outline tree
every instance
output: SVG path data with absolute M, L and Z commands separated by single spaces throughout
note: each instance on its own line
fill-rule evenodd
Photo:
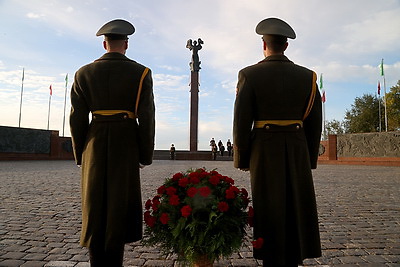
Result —
M 389 92 L 386 95 L 387 100 L 386 102 L 387 106 L 388 128 L 389 131 L 398 130 L 400 129 L 400 79 L 395 86 L 391 87 Z
M 345 133 L 345 130 L 344 123 L 339 121 L 335 119 L 334 119 L 330 121 L 326 121 L 326 125 L 325 125 L 327 133 L 328 134 L 341 134 Z
M 380 99 L 373 95 L 369 94 L 365 94 L 361 97 L 356 97 L 355 101 L 350 110 L 346 110 L 344 122 L 345 132 L 354 133 L 371 132 L 375 132 L 379 131 L 379 103 Z M 384 112 L 381 112 L 382 128 L 384 128 Z M 383 105 L 381 102 L 381 108 Z

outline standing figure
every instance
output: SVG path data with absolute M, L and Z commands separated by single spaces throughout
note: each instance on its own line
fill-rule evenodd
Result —
M 171 160 L 175 160 L 175 148 L 174 144 L 171 144 L 170 151 L 170 158 Z
M 233 149 L 232 144 L 229 138 L 227 142 L 227 149 L 229 158 L 232 154 L 232 147 Z
M 117 19 L 109 22 L 100 28 L 96 35 L 105 37 L 103 44 L 106 53 L 100 58 L 91 63 L 80 68 L 76 73 L 71 92 L 71 102 L 70 125 L 74 154 L 77 165 L 82 167 L 82 227 L 80 244 L 89 249 L 90 262 L 91 266 L 122 266 L 124 249 L 124 244 L 140 240 L 142 236 L 142 226 L 143 222 L 140 177 L 140 167 L 151 164 L 153 155 L 155 127 L 155 111 L 151 71 L 146 67 L 126 57 L 125 54 L 128 47 L 128 35 L 133 34 L 134 28 L 132 24 L 124 20 Z M 93 117 L 89 124 L 89 112 Z
M 192 72 L 194 71 L 197 72 L 202 68 L 200 66 L 201 62 L 199 59 L 198 51 L 202 49 L 202 44 L 204 44 L 204 42 L 199 38 L 198 37 L 198 41 L 192 41 L 190 38 L 187 42 L 186 48 L 193 51 L 192 56 L 192 60 L 189 65 Z
M 224 155 L 225 148 L 223 144 L 221 144 L 220 148 L 219 146 L 220 154 L 221 156 L 225 156 Z
M 316 83 L 316 74 L 307 68 L 299 66 L 290 61 L 284 54 L 288 45 L 287 38 L 296 38 L 295 31 L 285 22 L 276 18 L 269 18 L 260 22 L 256 28 L 256 32 L 263 36 L 263 48 L 265 59 L 257 64 L 245 68 L 239 71 L 234 113 L 233 135 L 234 143 L 234 167 L 244 170 L 250 170 L 252 194 L 254 209 L 254 239 L 258 240 L 254 248 L 254 257 L 263 261 L 264 266 L 297 266 L 306 258 L 321 257 L 321 249 L 316 202 L 311 169 L 316 169 L 322 126 L 321 98 Z
M 214 145 L 216 144 L 212 145 L 212 156 L 213 160 L 216 160 L 217 156 L 217 154 L 218 150 L 216 145 Z
M 221 149 L 221 147 L 223 144 L 221 140 L 218 141 L 218 147 L 220 151 Z
M 214 145 L 216 145 L 215 139 L 213 137 L 210 141 L 211 150 L 212 150 Z

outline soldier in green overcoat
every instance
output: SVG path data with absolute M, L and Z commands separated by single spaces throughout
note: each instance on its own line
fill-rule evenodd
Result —
M 263 260 L 264 266 L 297 266 L 306 258 L 321 257 L 321 250 L 316 202 L 311 169 L 316 169 L 322 124 L 321 99 L 316 83 L 316 76 L 314 72 L 290 61 L 284 54 L 288 45 L 287 38 L 296 38 L 295 31 L 285 22 L 276 18 L 269 18 L 260 22 L 256 28 L 256 32 L 263 36 L 263 44 L 265 59 L 257 64 L 244 68 L 239 72 L 234 113 L 233 135 L 234 139 L 234 167 L 244 170 L 250 170 L 252 194 L 254 210 L 254 239 L 259 241 L 254 243 L 254 257 Z
M 142 205 L 139 167 L 152 164 L 154 145 L 155 121 L 155 111 L 151 71 L 144 66 L 126 57 L 125 53 L 128 47 L 128 36 L 134 32 L 133 24 L 119 19 L 108 22 L 97 32 L 97 36 L 104 35 L 105 39 L 103 45 L 107 52 L 100 58 L 89 64 L 82 67 L 76 72 L 74 81 L 71 91 L 71 104 L 70 125 L 75 159 L 78 166 L 82 165 L 82 178 L 81 182 L 82 198 L 82 229 L 80 241 L 81 245 L 89 248 L 91 266 L 122 266 L 124 248 L 124 244 L 142 239 Z M 88 121 L 90 112 L 92 119 Z

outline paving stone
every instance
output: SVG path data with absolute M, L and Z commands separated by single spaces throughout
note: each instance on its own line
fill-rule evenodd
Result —
M 0 259 L 0 266 L 5 267 L 18 267 L 22 265 L 22 264 L 26 262 L 22 260 L 19 260 L 8 259 L 1 261 Z
M 47 256 L 47 254 L 39 253 L 29 253 L 27 254 L 23 257 L 22 258 L 23 260 L 32 261 L 40 261 L 46 258 Z
M 28 261 L 26 262 L 19 267 L 42 267 L 47 263 L 43 261 Z
M 48 261 L 67 261 L 71 259 L 74 255 L 68 254 L 50 254 L 43 260 Z
M 44 267 L 73 267 L 77 264 L 76 262 L 66 261 L 50 261 L 50 262 L 44 265 Z
M 20 259 L 27 255 L 27 253 L 19 252 L 9 252 L 1 256 L 2 258 L 7 259 Z
M 0 196 L 2 216 L 0 218 L 0 266 L 64 266 L 89 267 L 88 249 L 79 247 L 81 221 L 80 206 L 80 171 L 72 161 L 9 161 L 0 163 Z M 398 205 L 400 201 L 400 168 L 396 167 L 329 165 L 321 165 L 313 172 L 319 215 L 322 248 L 322 257 L 315 259 L 304 260 L 304 266 L 399 266 L 400 250 L 400 215 Z M 224 161 L 154 161 L 153 165 L 141 170 L 142 180 L 142 197 L 144 201 L 153 196 L 158 186 L 168 177 L 176 172 L 198 167 L 215 168 L 220 172 L 235 179 L 235 184 L 250 190 L 249 173 L 236 170 L 232 166 L 232 162 Z M 158 247 L 145 247 L 138 241 L 125 246 L 124 266 L 177 266 L 176 255 L 162 256 Z M 240 251 L 228 259 L 216 262 L 214 266 L 262 266 L 262 261 L 253 259 L 251 242 L 251 230 L 249 236 Z

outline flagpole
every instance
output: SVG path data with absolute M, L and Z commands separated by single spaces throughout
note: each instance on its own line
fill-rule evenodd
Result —
M 64 106 L 63 122 L 63 127 L 62 136 L 64 137 L 65 121 L 66 104 L 67 94 L 67 89 L 68 77 L 68 73 L 66 74 L 65 83 L 66 81 L 65 86 L 65 91 Z
M 379 114 L 379 132 L 383 131 L 382 130 L 381 114 L 381 104 L 380 89 L 380 83 L 378 80 L 378 97 L 377 95 L 378 100 Z
M 382 57 L 381 66 L 381 76 L 383 76 L 384 90 L 384 101 L 385 117 L 385 128 L 387 133 L 388 129 L 388 125 L 387 110 L 387 103 L 386 98 L 387 100 L 386 93 L 386 87 L 385 76 L 383 66 L 383 59 Z
M 322 105 L 323 127 L 323 139 L 325 140 L 327 139 L 326 132 L 326 128 L 325 105 L 325 90 L 323 88 L 323 73 L 321 73 L 320 78 L 320 89 L 322 93 Z
M 49 130 L 50 113 L 51 102 L 52 94 L 52 88 L 50 84 L 50 90 L 49 101 L 48 116 L 47 130 Z
M 325 117 L 326 119 L 325 114 L 325 103 L 324 101 L 322 106 L 323 112 L 323 126 L 324 140 L 327 140 L 326 131 L 326 121 Z
M 24 81 L 24 69 L 23 67 L 22 80 L 21 89 L 20 104 L 19 119 L 19 127 L 18 125 L 19 129 L 21 125 L 21 120 L 22 104 L 23 91 Z

